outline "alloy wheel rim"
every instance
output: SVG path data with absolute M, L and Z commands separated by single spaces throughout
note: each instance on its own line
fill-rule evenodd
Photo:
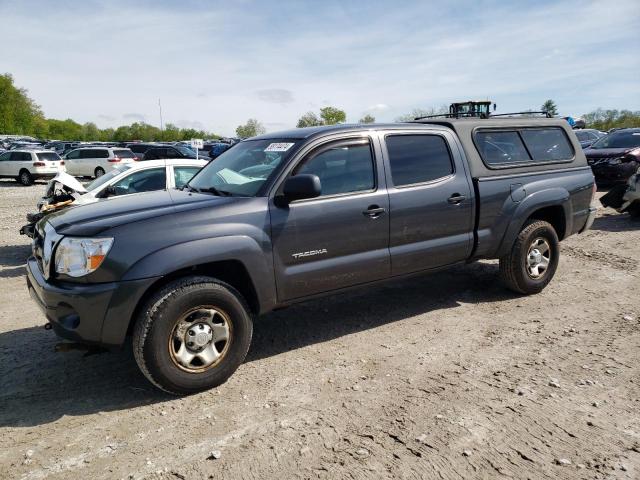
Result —
M 532 241 L 529 247 L 527 255 L 525 259 L 525 266 L 529 277 L 536 280 L 542 278 L 548 270 L 551 260 L 551 248 L 549 243 L 545 238 L 539 237 Z
M 227 314 L 220 309 L 212 306 L 200 306 L 189 310 L 179 318 L 174 327 L 169 338 L 168 347 L 171 361 L 179 368 L 190 373 L 201 373 L 214 367 L 222 361 L 228 352 L 232 339 L 232 324 Z

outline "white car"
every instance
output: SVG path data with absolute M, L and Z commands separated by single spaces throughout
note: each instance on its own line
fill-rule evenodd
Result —
M 173 188 L 181 188 L 203 167 L 208 163 L 204 160 L 180 159 L 170 159 L 168 160 L 156 160 L 123 164 L 116 166 L 108 173 L 83 186 L 79 181 L 67 173 L 61 173 L 49 182 L 45 196 L 38 204 L 39 212 L 48 205 L 52 206 L 62 201 L 72 200 L 72 205 L 82 205 L 95 202 L 104 199 L 111 199 L 126 195 Z
M 11 150 L 5 152 L 0 155 L 0 177 L 7 177 L 14 178 L 23 185 L 28 186 L 33 184 L 34 180 L 42 178 L 51 178 L 56 176 L 60 172 L 65 172 L 65 163 L 57 153 L 49 150 Z
M 66 165 L 67 171 L 70 175 L 77 176 L 93 177 L 97 178 L 112 170 L 115 166 L 132 163 L 138 159 L 130 149 L 113 147 L 80 147 L 63 155 Z

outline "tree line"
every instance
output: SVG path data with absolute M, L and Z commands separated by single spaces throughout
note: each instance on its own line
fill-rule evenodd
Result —
M 62 120 L 46 118 L 41 108 L 28 95 L 27 90 L 15 86 L 12 74 L 0 74 L 0 134 L 30 135 L 39 138 L 50 138 L 70 140 L 99 141 L 127 141 L 131 140 L 154 141 L 177 141 L 198 138 L 214 139 L 221 137 L 212 132 L 190 128 L 181 128 L 169 122 L 164 129 L 142 122 L 137 122 L 115 128 L 99 128 L 93 121 L 81 124 L 71 119 Z M 582 116 L 587 127 L 606 131 L 612 128 L 633 127 L 640 127 L 640 111 L 622 110 L 607 110 L 599 108 Z M 320 108 L 318 113 L 310 111 L 301 116 L 296 124 L 297 128 L 337 124 L 346 122 L 346 111 L 332 106 Z M 266 129 L 258 119 L 251 118 L 244 124 L 237 127 L 236 134 L 241 138 L 247 138 L 265 133 Z M 417 117 L 445 113 L 449 110 L 447 105 L 425 109 L 418 108 L 396 118 L 396 122 L 408 121 Z M 546 100 L 540 109 L 557 115 L 557 106 L 553 100 Z M 374 123 L 376 118 L 367 113 L 357 123 Z

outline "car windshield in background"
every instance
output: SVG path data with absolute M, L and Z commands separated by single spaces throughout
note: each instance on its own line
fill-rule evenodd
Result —
M 592 140 L 591 134 L 589 132 L 581 131 L 575 131 L 575 133 L 579 141 L 587 141 Z
M 113 153 L 117 156 L 121 158 L 133 158 L 136 156 L 135 155 L 132 151 L 128 150 L 114 150 Z
M 286 139 L 271 139 L 267 140 L 248 140 L 240 143 L 220 155 L 217 159 L 206 166 L 189 182 L 188 187 L 202 191 L 220 192 L 222 194 L 242 196 L 255 196 L 262 186 L 274 171 L 294 150 L 297 141 Z
M 57 153 L 53 152 L 41 152 L 43 153 L 38 153 L 36 154 L 39 160 L 50 161 L 58 161 L 61 159 Z
M 195 151 L 190 149 L 190 148 L 183 146 L 174 146 L 174 148 L 180 152 L 182 154 L 189 157 L 195 158 L 196 156 Z
M 120 165 L 116 167 L 112 170 L 105 174 L 97 178 L 93 181 L 85 185 L 86 190 L 90 191 L 100 187 L 104 185 L 117 176 L 128 170 L 133 167 L 126 165 Z
M 593 149 L 622 148 L 631 148 L 640 147 L 640 130 L 633 131 L 621 131 L 613 132 L 601 138 L 591 145 L 592 150 Z

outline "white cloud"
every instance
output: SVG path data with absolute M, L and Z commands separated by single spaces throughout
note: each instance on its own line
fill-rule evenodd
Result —
M 554 3 L 485 1 L 408 3 L 380 2 L 357 4 L 328 1 L 310 11 L 308 5 L 292 1 L 276 7 L 268 2 L 231 3 L 223 5 L 169 3 L 133 6 L 124 2 L 81 2 L 72 0 L 63 5 L 46 2 L 0 2 L 3 36 L 12 39 L 0 57 L 0 71 L 12 72 L 18 85 L 27 88 L 48 116 L 96 122 L 101 126 L 116 126 L 128 111 L 158 124 L 158 98 L 162 98 L 164 123 L 176 123 L 183 118 L 225 135 L 233 134 L 235 127 L 253 116 L 268 125 L 294 126 L 300 115 L 329 104 L 347 110 L 348 121 L 356 121 L 363 112 L 374 112 L 378 121 L 390 120 L 415 108 L 426 108 L 472 98 L 489 98 L 497 103 L 500 112 L 539 107 L 546 98 L 554 98 L 562 113 L 579 115 L 597 107 L 640 109 L 640 60 L 636 30 L 640 15 L 637 0 L 606 2 L 575 0 Z

